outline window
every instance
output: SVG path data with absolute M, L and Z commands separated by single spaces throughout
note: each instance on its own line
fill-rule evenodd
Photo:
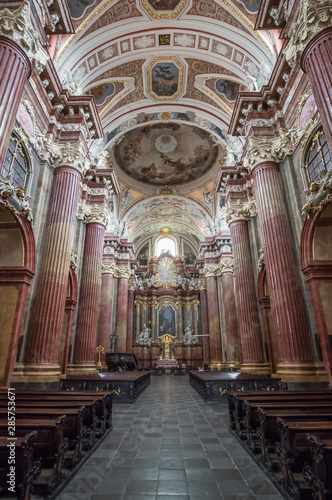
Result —
M 306 158 L 306 163 L 305 168 L 306 168 L 308 177 L 310 182 L 318 181 L 329 172 L 332 168 L 332 160 L 330 151 L 327 142 L 325 134 L 321 128 L 314 136 Z
M 166 237 L 165 237 L 158 240 L 156 249 L 157 251 L 157 257 L 165 253 L 169 253 L 170 255 L 175 256 L 175 242 L 172 238 Z
M 27 158 L 24 152 L 20 142 L 15 136 L 12 136 L 10 140 L 9 146 L 6 155 L 1 175 L 4 178 L 10 175 L 12 180 L 12 184 L 18 187 L 25 187 L 26 185 L 28 174 L 28 163 Z

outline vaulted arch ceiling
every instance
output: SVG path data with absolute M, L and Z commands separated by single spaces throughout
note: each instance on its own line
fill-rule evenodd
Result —
M 105 140 L 123 189 L 122 200 L 126 197 L 126 204 L 134 210 L 121 210 L 119 215 L 127 220 L 133 237 L 138 238 L 135 210 L 145 207 L 145 212 L 150 213 L 154 206 L 154 197 L 159 187 L 170 186 L 176 190 L 176 194 L 191 203 L 202 204 L 206 219 L 218 215 L 218 200 L 211 200 L 212 187 L 227 141 L 227 133 L 237 92 L 246 88 L 249 74 L 256 76 L 262 63 L 271 68 L 274 56 L 268 33 L 254 32 L 253 26 L 260 0 L 68 0 L 77 33 L 62 38 L 57 51 L 57 59 L 62 77 L 72 76 L 85 93 L 94 94 L 105 133 Z M 204 237 L 204 230 L 182 209 L 183 221 L 169 214 L 169 222 L 180 231 L 190 226 L 198 238 Z M 138 226 L 157 231 L 158 222 L 149 215 Z

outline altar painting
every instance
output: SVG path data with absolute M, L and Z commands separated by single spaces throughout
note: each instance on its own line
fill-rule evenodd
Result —
M 166 334 L 173 336 L 177 335 L 176 334 L 175 319 L 175 311 L 170 304 L 166 306 L 164 305 L 159 309 L 158 316 L 158 336 L 162 336 Z

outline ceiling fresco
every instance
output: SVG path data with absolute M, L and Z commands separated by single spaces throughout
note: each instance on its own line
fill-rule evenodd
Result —
M 215 164 L 218 153 L 218 147 L 212 142 L 210 134 L 195 127 L 183 124 L 173 123 L 160 123 L 141 127 L 125 135 L 121 142 L 114 147 L 115 159 L 120 168 L 131 178 L 140 182 L 155 185 L 178 185 L 191 182 L 203 176 Z
M 228 230 L 217 221 L 222 209 L 213 189 L 219 165 L 226 155 L 227 142 L 232 148 L 232 138 L 228 137 L 227 132 L 237 94 L 247 88 L 252 79 L 258 75 L 263 64 L 272 69 L 274 55 L 269 33 L 255 31 L 254 26 L 260 0 L 68 0 L 76 33 L 58 38 L 56 57 L 61 79 L 69 75 L 85 94 L 94 95 L 105 135 L 99 146 L 108 150 L 121 186 L 121 194 L 115 205 L 114 225 L 119 216 L 125 223 L 129 238 L 142 245 L 148 236 L 159 234 L 161 229 L 166 226 L 175 234 L 185 234 L 195 247 L 206 236 L 216 233 L 217 229 Z M 147 259 L 148 246 L 141 257 Z M 194 258 L 187 247 L 188 259 Z

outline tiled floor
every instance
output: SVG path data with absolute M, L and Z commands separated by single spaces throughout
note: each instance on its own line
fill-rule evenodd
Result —
M 227 407 L 223 405 L 207 405 L 190 385 L 187 376 L 178 377 L 170 375 L 159 377 L 151 377 L 151 384 L 133 405 L 116 405 L 114 411 L 114 429 L 56 500 L 197 500 L 205 498 L 231 500 L 279 500 L 283 498 L 262 472 L 229 432 Z

